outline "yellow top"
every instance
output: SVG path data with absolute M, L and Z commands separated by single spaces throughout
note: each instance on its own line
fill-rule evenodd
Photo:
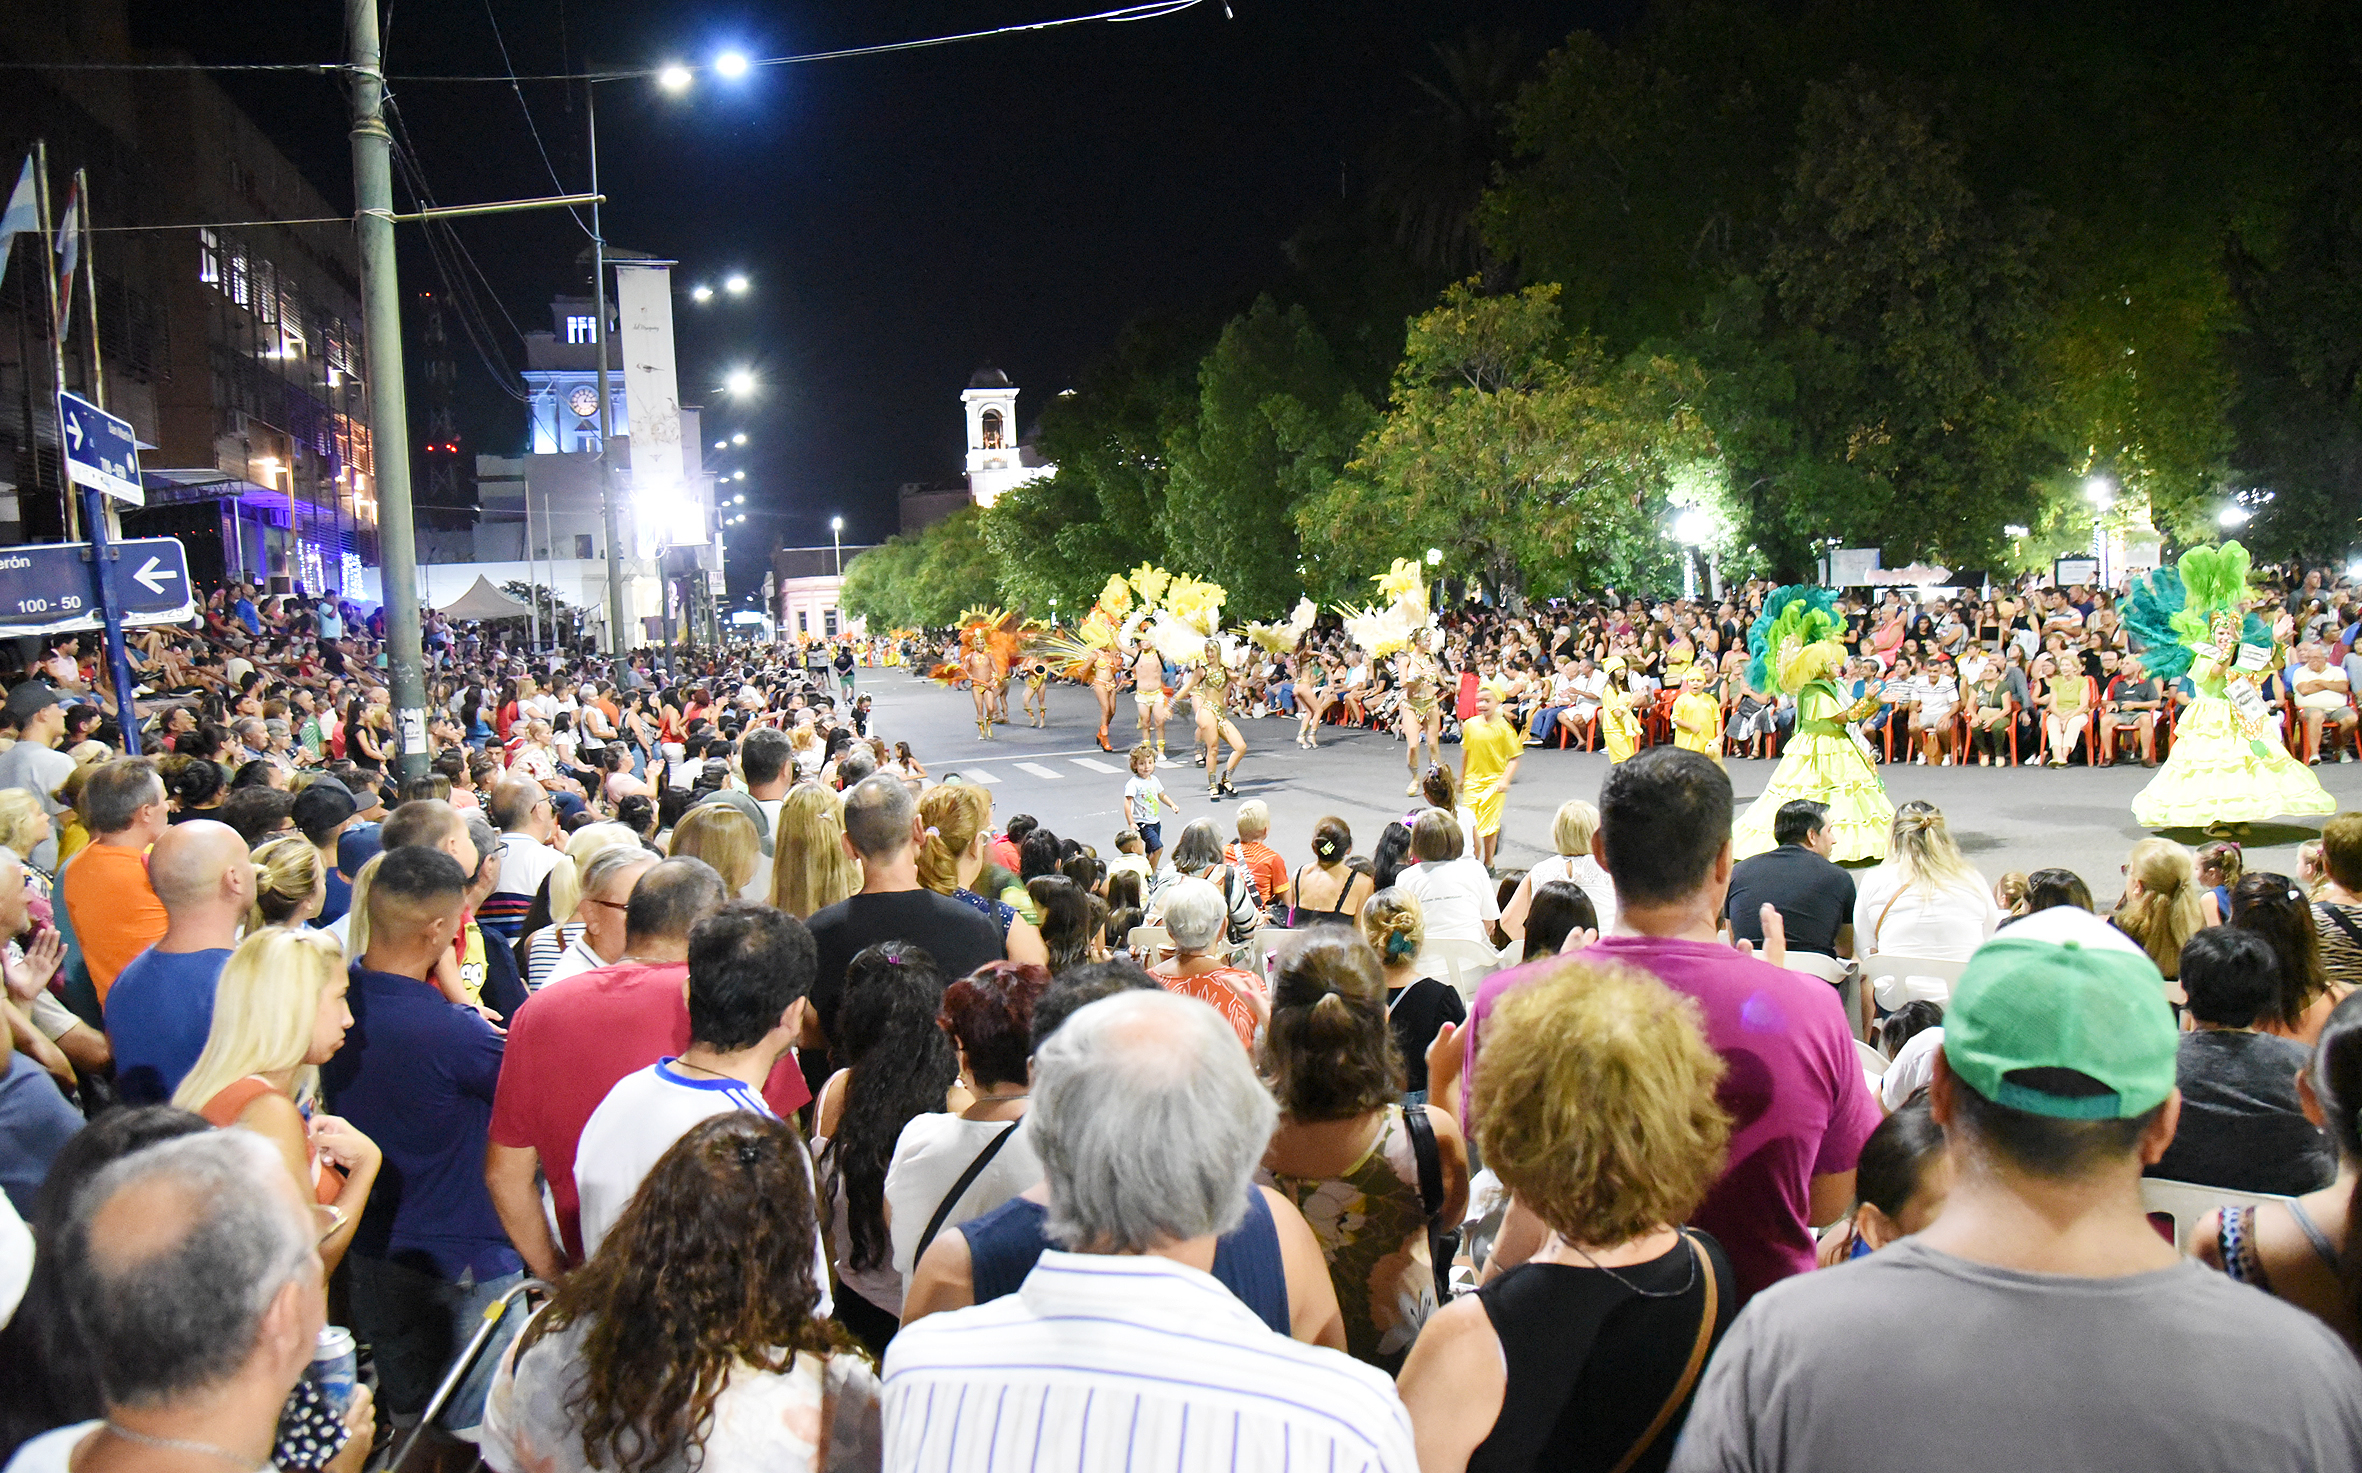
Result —
M 1523 742 L 1516 728 L 1503 718 L 1473 717 L 1463 724 L 1462 738 L 1464 757 L 1464 796 L 1473 804 L 1477 798 L 1496 792 L 1509 764 L 1522 754 Z

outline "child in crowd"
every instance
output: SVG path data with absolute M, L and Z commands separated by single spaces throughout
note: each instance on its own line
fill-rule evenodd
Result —
M 1941 1212 L 1951 1189 L 1954 1168 L 1946 1152 L 1943 1129 L 1934 1122 L 1927 1094 L 1919 1093 L 1886 1118 L 1863 1144 L 1858 1163 L 1856 1204 L 1852 1216 L 1826 1234 L 1818 1251 L 1819 1266 L 1825 1268 L 1875 1252 L 1928 1226 Z
M 1164 806 L 1170 806 L 1176 814 L 1180 809 L 1155 775 L 1156 752 L 1149 744 L 1141 743 L 1130 750 L 1129 764 L 1132 775 L 1124 789 L 1124 817 L 1129 828 L 1137 833 L 1146 852 L 1146 864 L 1151 875 L 1157 870 L 1164 848 L 1161 837 L 1161 813 Z

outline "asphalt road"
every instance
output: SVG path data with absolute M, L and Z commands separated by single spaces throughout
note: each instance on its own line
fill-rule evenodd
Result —
M 890 742 L 908 741 L 932 778 L 954 772 L 992 788 L 997 822 L 1027 812 L 1058 834 L 1109 852 L 1122 823 L 1123 753 L 1137 736 L 1130 696 L 1120 697 L 1113 756 L 1097 750 L 1095 702 L 1077 686 L 1052 687 L 1049 728 L 1026 728 L 1018 688 L 1009 697 L 1019 725 L 999 727 L 992 742 L 976 740 L 970 697 L 897 670 L 862 670 L 859 689 L 875 696 L 876 732 Z M 1943 808 L 1963 849 L 1987 877 L 2060 865 L 2081 874 L 2103 904 L 2114 898 L 2126 852 L 2148 832 L 2133 821 L 2128 804 L 2151 775 L 2138 765 L 2095 770 L 1944 768 L 1897 764 L 1880 769 L 1894 800 L 1923 798 Z M 1187 764 L 1193 725 L 1183 716 L 1167 725 L 1168 754 L 1181 763 L 1161 773 L 1182 812 L 1167 819 L 1167 842 L 1190 819 L 1212 813 L 1227 833 L 1239 800 L 1261 798 L 1273 812 L 1272 844 L 1293 866 L 1308 861 L 1311 826 L 1324 815 L 1342 817 L 1353 832 L 1357 852 L 1367 852 L 1386 822 L 1404 815 L 1408 774 L 1401 743 L 1375 732 L 1324 726 L 1317 751 L 1294 746 L 1294 719 L 1240 720 L 1249 751 L 1236 777 L 1238 800 L 1209 801 L 1200 770 Z M 1529 748 L 1510 796 L 1497 866 L 1522 868 L 1550 853 L 1549 830 L 1557 805 L 1572 796 L 1595 798 L 1609 764 L 1602 754 Z M 2247 840 L 2247 868 L 2295 873 L 2297 844 L 2320 833 L 2318 818 L 2256 827 Z M 2362 762 L 2315 769 L 2343 809 L 2362 808 Z M 1728 767 L 1741 808 L 1769 781 L 1775 762 L 1732 760 Z M 2173 836 L 2195 844 L 2202 836 L 2179 831 Z M 1457 764 L 1458 748 L 1447 744 L 1446 759 Z

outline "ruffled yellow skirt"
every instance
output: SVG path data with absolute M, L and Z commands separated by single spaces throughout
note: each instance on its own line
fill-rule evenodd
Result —
M 2306 766 L 2289 754 L 2274 730 L 2255 740 L 2245 736 L 2227 699 L 2201 695 L 2186 709 L 2175 726 L 2170 756 L 2130 806 L 2137 821 L 2148 828 L 2201 828 L 2209 824 L 2259 821 L 2279 816 L 2335 813 L 2338 804 Z
M 1802 731 L 1791 742 L 1770 782 L 1734 826 L 1734 858 L 1744 858 L 1776 848 L 1772 830 L 1778 809 L 1789 800 L 1803 798 L 1828 803 L 1835 848 L 1830 857 L 1840 862 L 1886 857 L 1894 810 L 1861 739 L 1844 730 L 1833 734 Z

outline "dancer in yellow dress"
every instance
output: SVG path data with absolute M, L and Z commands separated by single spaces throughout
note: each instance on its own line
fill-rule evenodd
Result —
M 2131 804 L 2136 821 L 2149 828 L 2203 827 L 2218 834 L 2243 824 L 2283 815 L 2334 813 L 2337 805 L 2310 770 L 2288 752 L 2276 721 L 2257 686 L 2286 660 L 2267 623 L 2245 607 L 2254 597 L 2247 584 L 2250 554 L 2234 540 L 2217 549 L 2192 549 L 2173 570 L 2158 570 L 2136 585 L 2124 608 L 2125 628 L 2144 642 L 2143 665 L 2163 682 L 2188 674 L 2197 694 L 2175 725 L 2167 762 Z
M 1773 821 L 1782 803 L 1804 797 L 1827 803 L 1834 846 L 1828 857 L 1840 862 L 1885 858 L 1894 809 L 1874 768 L 1867 743 L 1848 725 L 1875 711 L 1880 701 L 1876 689 L 1849 705 L 1831 679 L 1845 662 L 1833 590 L 1799 584 L 1774 590 L 1749 633 L 1751 687 L 1767 692 L 1793 694 L 1797 703 L 1796 731 L 1770 782 L 1734 826 L 1734 858 L 1743 858 L 1775 848 Z
M 1628 759 L 1637 751 L 1641 729 L 1640 720 L 1634 709 L 1634 697 L 1630 688 L 1627 663 L 1622 656 L 1610 656 L 1602 667 L 1608 678 L 1600 698 L 1599 721 L 1602 741 L 1613 765 Z
M 1478 861 L 1489 866 L 1497 850 L 1507 796 L 1525 747 L 1518 728 L 1499 713 L 1505 689 L 1499 681 L 1487 681 L 1478 688 L 1475 715 L 1462 725 L 1463 764 L 1460 783 L 1463 800 L 1474 813 Z
M 1723 728 L 1720 702 L 1705 689 L 1709 678 L 1709 668 L 1694 664 L 1679 673 L 1681 692 L 1671 709 L 1675 745 L 1707 755 L 1720 766 Z

